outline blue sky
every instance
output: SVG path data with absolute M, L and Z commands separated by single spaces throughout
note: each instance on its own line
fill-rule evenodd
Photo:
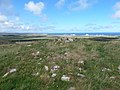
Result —
M 120 0 L 18 0 L 0 0 L 0 32 L 7 32 L 32 33 L 70 33 L 97 32 L 120 32 Z

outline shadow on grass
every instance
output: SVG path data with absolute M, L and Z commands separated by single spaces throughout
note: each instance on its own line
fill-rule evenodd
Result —
M 120 39 L 117 37 L 92 37 L 94 38 L 89 38 L 89 40 L 98 41 L 104 41 L 102 42 L 108 41 Z

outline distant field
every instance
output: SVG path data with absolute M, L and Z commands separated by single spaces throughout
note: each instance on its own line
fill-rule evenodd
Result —
M 16 42 L 24 42 L 37 41 L 41 39 L 54 39 L 58 37 L 56 36 L 52 36 L 48 35 L 50 36 L 46 35 L 35 35 L 29 34 L 31 35 L 27 34 L 29 35 L 0 35 L 0 44 L 14 44 Z
M 27 36 L 28 37 L 22 36 L 0 36 L 0 86 L 0 90 L 119 90 L 120 88 L 120 37 L 81 37 L 74 37 L 65 38 L 54 36 L 55 37 L 49 36 L 42 36 L 38 37 L 34 36 L 35 37 Z M 29 40 L 34 41 L 35 39 L 35 42 L 29 43 L 25 43 L 17 44 L 14 42 L 21 42 L 25 40 Z

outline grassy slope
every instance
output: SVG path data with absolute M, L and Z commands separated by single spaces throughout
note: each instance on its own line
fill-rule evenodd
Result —
M 120 76 L 119 72 L 118 67 L 120 64 L 120 41 L 115 41 L 103 42 L 95 41 L 84 39 L 79 39 L 73 42 L 66 43 L 53 40 L 40 40 L 39 42 L 35 43 L 30 47 L 27 46 L 27 44 L 15 45 L 1 45 L 0 48 L 0 90 L 52 90 L 65 90 L 71 87 L 75 87 L 76 89 L 77 90 L 107 90 L 111 89 L 115 90 L 120 88 Z M 60 65 L 60 69 L 56 71 L 57 75 L 56 77 L 52 78 L 51 75 L 50 68 L 51 68 L 56 65 Z M 7 76 L 3 78 L 2 76 L 8 71 L 13 68 L 16 68 L 17 70 L 16 72 L 12 73 Z M 70 77 L 70 81 L 66 82 L 67 81 L 61 81 L 61 79 L 62 75 L 66 75 Z M 31 54 L 36 52 L 38 51 L 41 53 L 35 57 Z M 79 73 L 85 75 L 85 77 L 83 78 L 79 76 L 76 75 Z M 46 71 L 44 67 L 45 65 L 49 67 L 49 71 Z M 105 68 L 111 69 L 110 70 L 103 71 L 101 70 Z M 39 74 L 38 76 L 34 76 L 33 74 L 38 72 Z M 80 61 L 84 61 L 84 64 L 77 63 Z M 109 78 L 112 76 L 116 77 L 113 79 Z M 82 71 L 79 70 L 80 66 L 82 69 Z

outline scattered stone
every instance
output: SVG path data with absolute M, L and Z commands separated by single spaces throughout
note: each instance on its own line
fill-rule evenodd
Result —
M 70 77 L 69 77 L 65 75 L 64 74 L 61 78 L 62 81 L 70 81 Z
M 64 41 L 65 43 L 72 42 L 75 40 L 71 37 L 61 37 L 63 38 L 59 38 L 58 41 Z
M 42 63 L 37 63 L 40 64 Z
M 40 52 L 38 51 L 36 52 L 37 56 Z
M 57 66 L 53 66 L 51 69 L 52 74 L 54 72 L 60 68 L 60 66 L 56 65 Z
M 53 66 L 54 71 L 55 70 L 57 70 L 61 67 L 59 66 L 55 65 L 57 66 Z
M 68 75 L 73 75 L 73 73 L 68 73 Z
M 58 74 L 54 73 L 50 76 L 52 77 L 56 77 L 57 75 Z
M 32 74 L 34 76 L 38 76 L 39 74 L 39 72 Z
M 110 79 L 115 79 L 116 77 L 115 76 L 111 76 Z
M 80 73 L 82 70 L 81 66 L 79 69 Z
M 32 56 L 35 56 L 35 53 L 32 53 Z
M 29 47 L 32 45 L 27 45 Z
M 49 70 L 48 66 L 45 65 L 44 67 L 47 72 Z
M 79 62 L 77 63 L 84 64 L 84 61 L 77 61 Z
M 76 90 L 75 87 L 69 87 L 71 88 L 67 89 L 68 90 Z
M 67 39 L 71 42 L 75 41 L 71 38 L 69 38 Z
M 59 37 L 58 41 L 62 41 L 61 37 L 60 39 Z
M 52 69 L 51 68 L 50 72 L 53 73 L 56 71 Z
M 77 76 L 79 76 L 83 78 L 85 77 L 85 75 L 78 73 Z
M 119 64 L 118 69 L 120 72 L 120 66 Z
M 9 72 L 11 73 L 16 72 L 16 69 L 11 69 Z
M 38 50 L 36 53 L 32 53 L 32 57 L 33 56 L 36 58 L 40 53 Z
M 3 77 L 5 77 L 9 74 L 17 71 L 15 70 L 17 69 L 11 69 L 10 71 L 3 75 Z
M 39 59 L 42 60 L 42 58 Z
M 103 72 L 108 71 L 113 71 L 111 69 L 107 68 L 103 68 L 102 70 Z
M 63 54 L 66 56 L 69 54 L 66 52 Z

